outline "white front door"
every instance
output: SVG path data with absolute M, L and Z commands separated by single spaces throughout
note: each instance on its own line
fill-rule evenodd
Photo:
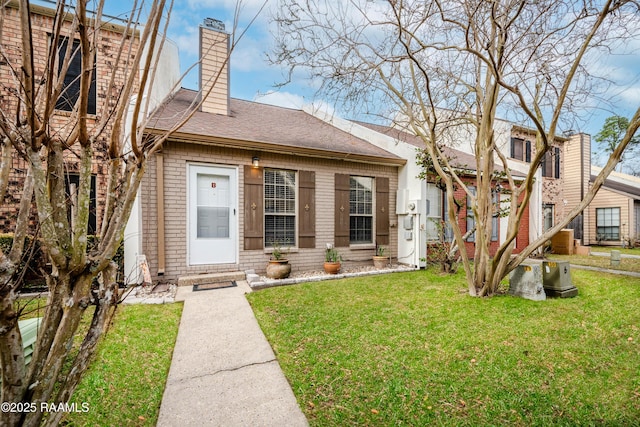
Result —
M 235 168 L 194 165 L 189 165 L 189 207 L 188 230 L 189 249 L 188 259 L 190 265 L 203 264 L 224 264 L 237 262 L 237 172 Z

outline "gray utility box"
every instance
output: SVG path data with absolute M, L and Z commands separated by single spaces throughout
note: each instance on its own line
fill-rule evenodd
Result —
M 566 261 L 543 261 L 542 266 L 543 284 L 545 292 L 547 296 L 565 298 L 574 297 L 578 294 L 578 290 L 572 283 L 570 272 L 570 264 Z
M 543 289 L 542 280 L 541 266 L 536 264 L 532 265 L 526 264 L 521 264 L 510 273 L 509 280 L 509 294 L 536 301 L 542 301 L 546 299 L 545 289 Z

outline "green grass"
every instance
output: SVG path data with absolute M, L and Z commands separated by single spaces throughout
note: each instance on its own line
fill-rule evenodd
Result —
M 178 303 L 157 305 L 121 305 L 118 309 L 112 326 L 98 347 L 97 354 L 77 389 L 71 400 L 79 409 L 84 402 L 89 405 L 89 412 L 71 413 L 64 418 L 63 424 L 75 426 L 154 426 L 156 423 L 177 335 L 183 305 Z M 42 316 L 46 302 L 45 298 L 19 299 L 15 307 L 21 311 L 20 319 Z M 86 313 L 83 319 L 81 329 L 87 329 L 92 313 Z
M 463 275 L 441 276 L 429 270 L 274 288 L 254 293 L 248 297 L 302 408 L 313 426 L 378 425 L 449 425 L 453 426 L 504 425 L 526 426 L 533 425 L 640 425 L 640 280 L 576 270 L 572 272 L 573 282 L 580 289 L 577 297 L 536 302 L 508 296 L 480 299 L 467 297 Z
M 123 305 L 119 307 L 112 326 L 106 337 L 99 345 L 97 354 L 73 396 L 71 400 L 79 406 L 83 403 L 88 403 L 89 411 L 85 413 L 69 413 L 62 422 L 75 426 L 155 426 L 157 419 L 161 401 L 169 369 L 182 311 L 182 303 L 155 305 Z

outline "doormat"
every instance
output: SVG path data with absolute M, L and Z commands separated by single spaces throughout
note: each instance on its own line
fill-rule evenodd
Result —
M 197 284 L 193 285 L 193 291 L 200 291 L 218 289 L 233 287 L 237 287 L 236 281 L 224 281 L 226 282 L 222 282 L 203 284 Z

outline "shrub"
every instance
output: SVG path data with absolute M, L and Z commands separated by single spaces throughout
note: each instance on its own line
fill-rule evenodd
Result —
M 17 275 L 24 283 L 22 289 L 23 292 L 28 291 L 41 290 L 45 285 L 45 275 L 50 273 L 48 265 L 40 246 L 39 240 L 27 235 L 23 257 L 19 265 Z M 120 278 L 124 278 L 124 245 L 121 244 L 112 260 L 117 264 Z M 0 234 L 0 247 L 6 255 L 9 252 L 13 243 L 13 233 Z M 90 251 L 99 241 L 96 236 L 90 235 L 88 241 L 88 250 Z

